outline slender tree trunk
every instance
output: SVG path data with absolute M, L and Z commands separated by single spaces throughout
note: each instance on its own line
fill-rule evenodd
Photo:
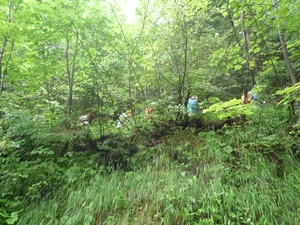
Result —
M 69 114 L 69 116 L 72 112 L 73 102 L 73 93 L 74 81 L 75 67 L 75 63 L 78 50 L 79 35 L 77 30 L 76 33 L 76 40 L 74 49 L 72 53 L 74 57 L 70 57 L 71 53 L 70 52 L 70 44 L 69 35 L 67 38 L 67 43 L 65 55 L 66 55 L 66 66 L 68 77 L 69 94 L 68 99 L 67 110 L 67 114 Z
M 3 39 L 0 51 L 0 94 L 3 90 L 4 86 L 4 74 L 3 63 L 5 48 L 8 41 L 7 35 L 8 36 L 7 30 L 6 29 L 4 36 L 3 34 Z M 9 24 L 12 20 L 12 3 L 10 0 L 9 3 L 7 10 L 7 15 L 6 26 L 9 26 Z
M 278 24 L 278 32 L 279 38 L 281 45 L 284 57 L 285 62 L 290 75 L 290 78 L 293 85 L 295 85 L 297 82 L 296 76 L 291 63 L 288 51 L 286 45 L 286 43 L 284 39 L 284 34 L 282 30 L 281 29 L 280 24 Z M 297 124 L 300 124 L 300 102 L 298 101 L 296 101 L 296 104 L 298 112 L 298 119 Z M 277 13 L 277 9 L 278 9 L 276 0 L 272 0 L 273 5 L 275 13 L 276 11 Z
M 2 44 L 0 51 L 0 94 L 3 90 L 4 86 L 4 77 L 3 64 L 3 60 L 5 48 L 7 41 L 7 40 L 6 36 L 4 36 Z
M 249 32 L 245 27 L 245 14 L 243 9 L 241 12 L 241 18 L 242 30 L 244 42 L 244 48 L 246 63 L 246 77 L 244 87 L 244 104 L 246 104 L 248 99 L 247 96 L 249 89 L 249 80 L 251 76 L 250 60 L 249 49 L 250 47 Z
M 185 103 L 184 104 L 186 107 L 191 94 L 192 89 L 188 71 L 188 46 L 189 42 L 188 37 L 188 30 L 187 23 L 185 20 L 185 16 L 183 10 L 181 9 L 182 10 L 181 12 L 183 20 L 182 23 L 182 36 L 184 39 L 183 47 L 184 57 L 183 74 L 182 79 L 178 88 L 180 90 L 178 91 L 179 97 L 179 104 Z M 188 124 L 188 114 L 186 114 L 184 119 L 184 123 L 187 124 Z M 186 97 L 185 94 L 186 93 L 184 93 L 186 85 L 187 85 L 187 92 Z M 177 119 L 180 114 L 179 112 L 178 114 Z
M 187 94 L 185 99 L 184 100 L 184 104 L 186 105 L 188 104 L 188 100 L 191 94 L 191 86 L 188 74 L 187 66 L 188 60 L 187 56 L 188 52 L 188 39 L 187 32 L 186 23 L 184 20 L 184 36 L 185 40 L 184 47 L 184 69 L 183 74 L 182 85 L 181 89 L 183 90 L 182 93 L 183 96 L 180 96 L 180 103 L 182 102 L 181 98 L 184 96 L 184 88 L 185 80 L 187 80 Z M 185 118 L 185 122 L 187 125 L 188 121 L 188 114 L 186 114 Z
M 241 21 L 242 31 L 244 43 L 244 47 L 240 44 L 240 40 L 238 34 L 238 33 L 235 27 L 233 18 L 229 9 L 230 2 L 227 0 L 226 3 L 226 7 L 228 15 L 232 28 L 234 32 L 234 35 L 238 44 L 240 48 L 244 50 L 245 54 L 246 66 L 246 73 L 245 82 L 243 86 L 244 102 L 245 105 L 247 102 L 247 96 L 249 83 L 249 79 L 251 75 L 250 69 L 250 65 L 249 48 L 250 47 L 249 40 L 249 32 L 245 27 L 245 19 L 244 10 L 242 9 L 240 17 Z M 242 115 L 242 119 L 244 122 L 245 118 L 245 115 Z
M 128 86 L 129 106 L 131 111 L 134 111 L 134 104 L 135 100 L 132 97 L 133 93 L 133 87 L 132 83 L 134 83 L 133 77 L 134 78 L 135 78 L 139 84 L 139 88 L 142 94 L 145 101 L 146 102 L 147 101 L 145 92 L 142 84 L 140 80 L 140 75 L 133 64 L 133 59 L 136 54 L 136 50 L 139 48 L 131 49 L 131 48 L 127 38 L 123 29 L 123 27 L 116 13 L 114 6 L 110 2 L 112 13 L 113 13 L 116 20 L 120 29 L 122 36 L 125 42 L 128 47 L 127 52 L 128 50 L 128 55 L 125 55 L 121 52 L 114 46 L 112 45 L 106 40 L 120 56 L 126 60 L 128 64 Z M 151 1 L 147 0 L 146 10 L 144 14 L 142 27 L 140 33 L 140 37 L 142 36 L 146 22 L 148 10 L 150 2 Z M 137 96 L 136 94 L 135 99 Z M 134 92 L 137 93 L 137 91 Z
M 258 36 L 259 36 L 267 52 L 265 53 L 270 54 L 270 50 L 267 43 L 266 44 L 265 38 L 261 29 L 260 28 L 258 23 L 256 19 L 255 24 L 256 28 L 259 32 L 258 31 Z M 278 83 L 282 85 L 282 79 L 279 77 L 278 72 L 275 66 L 274 61 L 271 56 L 269 59 L 269 60 L 272 66 L 274 72 L 277 79 Z M 251 13 L 251 17 L 255 18 L 255 15 L 252 10 L 251 7 L 248 7 L 248 8 Z M 256 75 L 258 75 L 258 71 L 257 64 L 256 65 Z

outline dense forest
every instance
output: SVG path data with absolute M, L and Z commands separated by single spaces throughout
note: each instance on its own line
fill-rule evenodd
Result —
M 300 53 L 300 0 L 135 0 L 0 0 L 0 224 L 31 225 L 124 225 L 135 224 L 142 225 L 234 224 L 289 225 L 300 224 Z

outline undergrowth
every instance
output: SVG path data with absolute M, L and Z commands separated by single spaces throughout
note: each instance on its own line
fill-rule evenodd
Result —
M 3 129 L 1 143 L 1 179 L 0 224 L 37 224 L 62 225 L 137 224 L 300 224 L 300 192 L 299 142 L 296 135 L 290 135 L 291 124 L 289 116 L 284 110 L 268 106 L 258 107 L 245 123 L 230 126 L 226 125 L 221 129 L 198 133 L 196 128 L 175 129 L 161 139 L 153 139 L 152 135 L 140 137 L 142 131 L 147 134 L 147 130 L 119 133 L 119 136 L 106 137 L 100 140 L 96 138 L 88 145 L 93 151 L 84 151 L 84 141 L 90 134 L 85 130 L 81 130 L 82 139 L 70 132 L 61 136 L 59 140 L 70 143 L 62 156 L 60 151 L 53 148 L 59 144 L 50 135 L 53 130 L 46 132 L 44 127 L 36 127 L 30 122 L 20 124 L 11 122 L 10 128 Z M 43 136 L 34 131 L 25 132 L 29 129 L 44 129 Z M 40 144 L 45 141 L 44 149 Z

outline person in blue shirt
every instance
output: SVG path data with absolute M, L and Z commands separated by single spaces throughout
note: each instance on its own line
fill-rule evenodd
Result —
M 201 112 L 199 108 L 199 106 L 197 102 L 198 99 L 197 96 L 192 96 L 189 100 L 187 107 L 188 111 L 188 114 L 191 115 L 202 113 Z
M 249 92 L 251 99 L 251 101 L 257 101 L 258 99 L 258 97 L 256 93 L 252 90 Z
M 264 104 L 267 102 L 261 99 L 260 98 L 255 91 L 251 90 L 249 93 L 251 97 L 251 102 L 255 103 L 257 105 L 262 104 L 260 103 Z

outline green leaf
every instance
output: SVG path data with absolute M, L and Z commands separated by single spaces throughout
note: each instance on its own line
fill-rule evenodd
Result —
M 6 223 L 12 225 L 10 224 L 14 224 L 18 219 L 18 213 L 20 212 L 12 212 L 10 216 L 12 218 L 6 219 Z
M 240 70 L 242 67 L 242 65 L 235 65 L 234 68 L 236 70 Z

